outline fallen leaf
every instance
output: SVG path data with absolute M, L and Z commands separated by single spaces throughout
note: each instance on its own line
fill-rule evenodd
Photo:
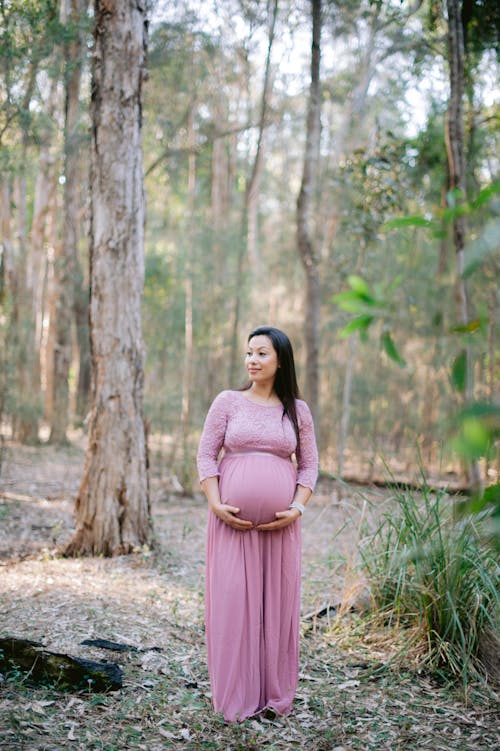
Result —
M 67 739 L 72 741 L 76 740 L 74 733 L 75 727 L 75 723 L 72 723 L 69 731 L 67 735 Z

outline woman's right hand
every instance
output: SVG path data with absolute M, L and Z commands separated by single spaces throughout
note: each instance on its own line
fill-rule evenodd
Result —
M 239 514 L 240 509 L 224 503 L 219 503 L 217 504 L 210 505 L 211 511 L 226 524 L 236 530 L 241 531 L 246 531 L 253 528 L 253 524 L 251 521 L 238 518 L 237 514 Z

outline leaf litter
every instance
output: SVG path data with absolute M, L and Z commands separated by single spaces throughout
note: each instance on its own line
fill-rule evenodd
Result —
M 183 497 L 164 474 L 164 462 L 153 460 L 151 481 L 156 544 L 133 555 L 111 559 L 62 559 L 57 548 L 69 539 L 74 525 L 72 506 L 84 459 L 77 441 L 70 449 L 8 445 L 0 485 L 0 591 L 1 633 L 42 642 L 48 648 L 77 656 L 114 661 L 124 670 L 124 690 L 109 694 L 85 692 L 73 697 L 46 686 L 32 687 L 23 675 L 0 676 L 0 750 L 5 751 L 121 751 L 125 750 L 164 751 L 168 749 L 238 751 L 261 749 L 283 751 L 307 747 L 311 751 L 411 751 L 415 749 L 434 751 L 485 751 L 499 746 L 498 695 L 491 686 L 472 686 L 467 707 L 458 693 L 432 675 L 416 672 L 409 653 L 407 663 L 395 662 L 391 670 L 380 671 L 402 648 L 408 635 L 350 607 L 366 586 L 356 572 L 361 520 L 372 529 L 389 496 L 380 491 L 344 489 L 341 500 L 328 482 L 322 482 L 303 519 L 303 614 L 314 614 L 302 622 L 300 677 L 293 713 L 288 717 L 254 717 L 240 724 L 227 724 L 212 711 L 204 645 L 203 608 L 203 579 L 205 504 L 199 496 Z M 134 650 L 119 652 L 81 644 L 90 638 L 130 645 Z

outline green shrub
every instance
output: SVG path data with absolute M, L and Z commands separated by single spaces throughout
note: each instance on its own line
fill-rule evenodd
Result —
M 455 520 L 453 513 L 453 500 L 443 492 L 434 493 L 424 486 L 419 494 L 409 490 L 396 492 L 396 510 L 385 516 L 375 534 L 362 549 L 363 566 L 369 577 L 375 606 L 393 624 L 412 626 L 421 648 L 421 661 L 429 668 L 461 677 L 465 690 L 471 677 L 498 673 L 500 604 L 498 587 L 499 567 L 494 550 L 485 544 L 481 528 L 485 520 L 480 514 Z

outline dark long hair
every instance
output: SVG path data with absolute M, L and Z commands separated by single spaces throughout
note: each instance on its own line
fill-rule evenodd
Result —
M 300 455 L 300 438 L 295 399 L 300 398 L 296 375 L 292 345 L 287 335 L 279 329 L 271 326 L 259 326 L 249 334 L 247 342 L 256 336 L 263 335 L 270 339 L 277 354 L 279 367 L 276 373 L 274 389 L 283 405 L 284 412 L 291 421 L 296 435 L 297 443 L 296 456 Z M 251 382 L 242 389 L 247 391 L 251 386 Z

